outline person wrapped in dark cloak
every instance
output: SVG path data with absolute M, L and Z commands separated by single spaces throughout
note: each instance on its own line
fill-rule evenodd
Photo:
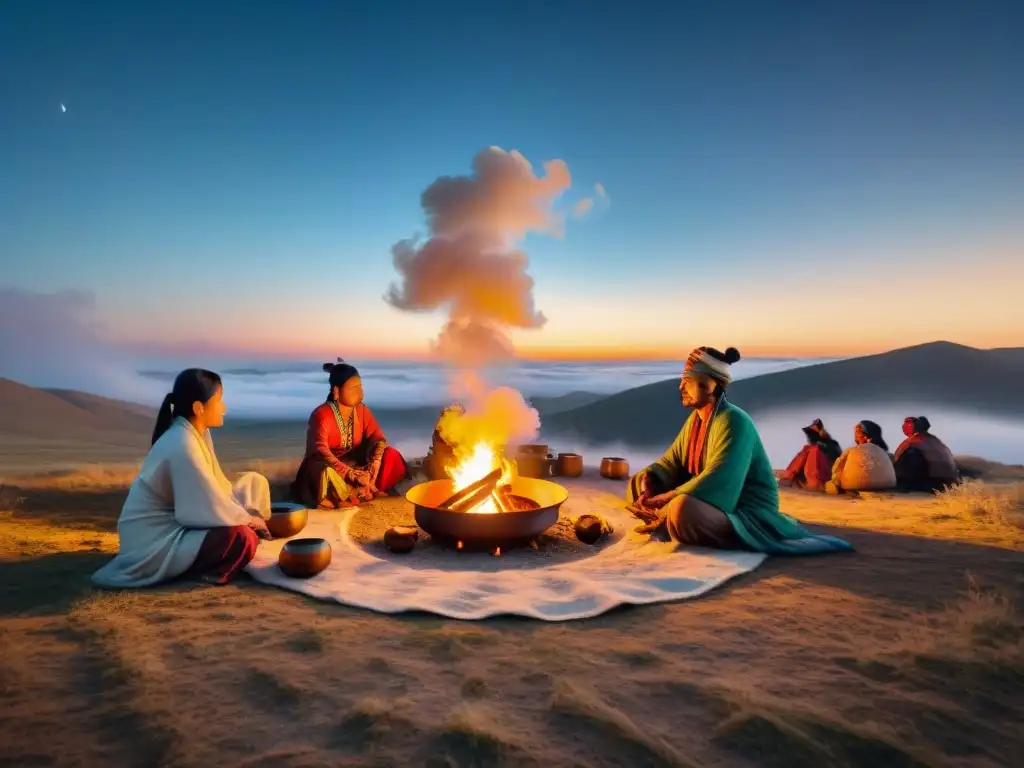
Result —
M 902 491 L 933 492 L 960 483 L 962 479 L 961 474 L 953 453 L 939 438 L 931 433 L 929 420 L 923 416 L 908 416 L 904 421 L 902 427 L 905 438 L 897 448 L 894 455 L 894 462 L 897 484 Z

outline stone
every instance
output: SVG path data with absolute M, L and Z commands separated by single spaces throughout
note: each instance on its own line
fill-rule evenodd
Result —
M 602 518 L 591 514 L 583 514 L 575 521 L 574 528 L 576 537 L 582 542 L 588 544 L 596 544 L 612 530 L 609 524 Z
M 409 526 L 393 526 L 386 531 L 384 535 L 384 545 L 390 552 L 403 554 L 411 552 L 418 541 L 419 533 L 418 528 Z

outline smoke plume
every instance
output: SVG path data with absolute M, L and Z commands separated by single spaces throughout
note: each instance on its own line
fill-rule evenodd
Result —
M 402 279 L 389 287 L 384 300 L 401 311 L 420 312 L 446 310 L 448 318 L 434 344 L 434 351 L 457 371 L 451 382 L 453 395 L 467 404 L 465 412 L 450 411 L 437 425 L 442 437 L 455 449 L 457 457 L 482 441 L 497 446 L 534 438 L 540 427 L 539 413 L 528 405 L 520 392 L 506 387 L 489 389 L 478 372 L 485 365 L 510 361 L 516 355 L 509 331 L 516 328 L 540 329 L 547 320 L 536 308 L 533 295 L 534 281 L 528 273 L 528 256 L 514 245 L 530 233 L 562 237 L 565 214 L 555 210 L 556 202 L 572 183 L 567 163 L 557 159 L 546 163 L 540 177 L 522 154 L 492 146 L 473 157 L 471 175 L 439 177 L 422 192 L 421 201 L 428 227 L 427 240 L 402 240 L 391 248 L 395 266 Z
M 470 176 L 441 176 L 422 193 L 421 201 L 430 234 L 426 240 L 402 240 L 392 248 L 395 267 L 402 277 L 401 283 L 391 285 L 384 299 L 399 310 L 418 312 L 446 310 L 449 317 L 434 345 L 436 353 L 459 367 L 474 367 L 510 359 L 515 353 L 508 334 L 512 328 L 541 328 L 547 320 L 535 307 L 533 295 L 534 281 L 527 272 L 528 256 L 514 244 L 530 233 L 562 236 L 565 215 L 554 210 L 556 201 L 572 184 L 568 167 L 561 159 L 544 163 L 544 176 L 536 175 L 532 166 L 521 153 L 492 147 L 475 155 Z
M 457 379 L 460 399 L 470 404 L 464 413 L 449 411 L 442 416 L 437 425 L 440 434 L 447 444 L 453 447 L 457 458 L 461 460 L 481 441 L 496 446 L 528 441 L 536 438 L 540 428 L 539 412 L 529 406 L 517 390 L 507 387 L 488 389 L 482 380 L 471 372 L 465 372 Z

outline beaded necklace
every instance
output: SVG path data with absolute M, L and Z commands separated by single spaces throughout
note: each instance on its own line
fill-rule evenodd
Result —
M 339 406 L 336 401 L 331 401 L 330 404 L 332 410 L 341 436 L 341 451 L 346 452 L 352 448 L 354 432 L 354 420 L 355 408 L 353 407 L 347 422 L 343 419 Z

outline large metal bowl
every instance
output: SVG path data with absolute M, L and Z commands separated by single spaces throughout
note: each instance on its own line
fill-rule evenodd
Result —
M 511 493 L 531 499 L 541 505 L 539 509 L 489 514 L 478 514 L 470 512 L 455 512 L 437 507 L 453 493 L 452 481 L 448 479 L 426 482 L 415 486 L 406 493 L 406 498 L 414 507 L 416 524 L 434 538 L 448 544 L 461 543 L 466 546 L 477 547 L 513 546 L 528 543 L 557 522 L 560 506 L 568 499 L 568 491 L 560 485 L 547 480 L 518 477 L 512 482 Z

